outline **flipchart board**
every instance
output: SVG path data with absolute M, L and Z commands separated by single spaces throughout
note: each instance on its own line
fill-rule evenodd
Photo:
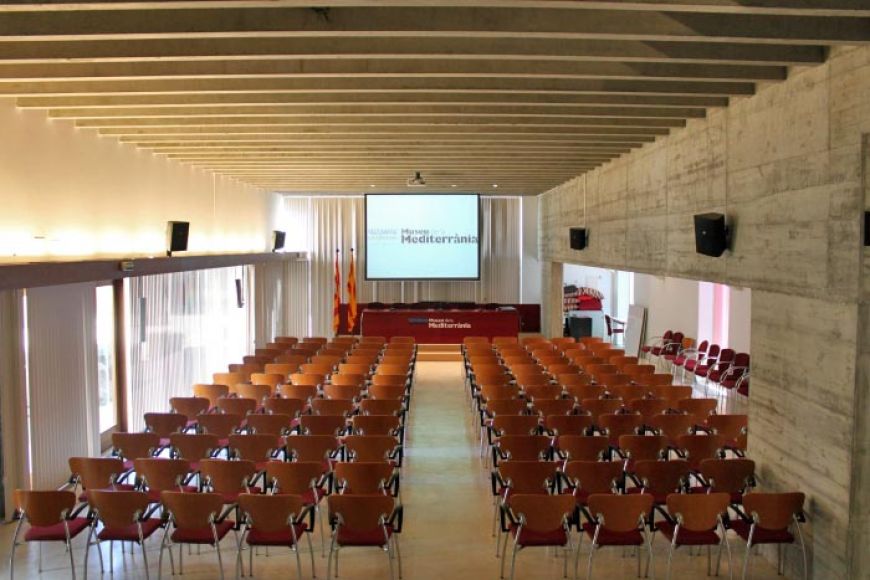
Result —
M 624 341 L 624 346 L 625 354 L 629 356 L 639 356 L 644 330 L 646 315 L 646 307 L 635 305 L 630 305 L 626 325 Z

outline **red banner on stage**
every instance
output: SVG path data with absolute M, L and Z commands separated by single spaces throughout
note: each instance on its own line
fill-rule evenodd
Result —
M 383 336 L 389 339 L 394 336 L 413 336 L 418 344 L 450 344 L 461 343 L 466 336 L 485 336 L 491 339 L 496 336 L 516 336 L 520 330 L 520 316 L 514 308 L 501 310 L 366 310 L 362 311 L 361 328 L 363 336 Z

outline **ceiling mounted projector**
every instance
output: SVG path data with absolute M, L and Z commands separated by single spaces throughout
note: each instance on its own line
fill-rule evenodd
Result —
M 422 177 L 420 171 L 415 171 L 413 175 L 407 179 L 406 183 L 408 187 L 423 187 L 426 185 L 426 181 Z

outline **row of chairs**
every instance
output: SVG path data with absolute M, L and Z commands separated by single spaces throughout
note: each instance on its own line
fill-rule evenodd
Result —
M 641 551 L 647 551 L 647 572 L 652 564 L 654 536 L 660 532 L 669 542 L 667 571 L 670 576 L 672 552 L 682 545 L 712 546 L 727 550 L 730 560 L 729 529 L 748 544 L 742 574 L 748 575 L 751 547 L 759 543 L 798 543 L 805 561 L 806 553 L 799 527 L 803 519 L 803 493 L 773 494 L 755 492 L 755 463 L 745 457 L 747 420 L 745 415 L 716 415 L 717 400 L 691 398 L 693 388 L 661 384 L 661 393 L 632 379 L 628 386 L 604 384 L 614 375 L 592 376 L 598 364 L 637 364 L 641 361 L 623 361 L 610 345 L 596 346 L 590 340 L 580 349 L 561 338 L 548 345 L 537 339 L 520 345 L 553 387 L 530 386 L 521 352 L 501 345 L 465 348 L 470 396 L 479 406 L 472 415 L 481 425 L 492 451 L 492 487 L 495 504 L 493 524 L 503 577 L 509 543 L 512 547 L 510 576 L 514 575 L 516 554 L 525 547 L 548 546 L 566 549 L 565 572 L 572 553 L 576 578 L 583 535 L 592 541 L 586 572 L 591 577 L 594 554 L 602 546 L 637 546 L 639 576 L 641 572 Z M 549 373 L 553 352 L 573 366 L 570 373 Z M 481 373 L 481 361 L 501 367 Z M 573 546 L 572 529 L 579 535 Z M 591 353 L 600 360 L 583 359 Z
M 298 573 L 303 574 L 297 546 L 303 534 L 310 539 L 320 500 L 327 498 L 331 530 L 329 572 L 334 558 L 337 571 L 339 548 L 351 545 L 372 545 L 386 550 L 392 575 L 394 558 L 401 564 L 397 535 L 401 531 L 402 509 L 396 498 L 399 493 L 398 469 L 401 465 L 401 437 L 410 391 L 413 357 L 402 368 L 401 398 L 370 398 L 370 376 L 352 400 L 310 397 L 303 399 L 267 397 L 239 406 L 234 402 L 247 400 L 227 392 L 217 399 L 182 397 L 171 402 L 172 413 L 147 413 L 145 433 L 114 434 L 117 458 L 71 458 L 71 489 L 38 492 L 21 490 L 17 493 L 19 524 L 14 538 L 10 570 L 14 570 L 14 553 L 24 521 L 31 523 L 23 541 L 64 541 L 68 548 L 73 577 L 75 570 L 70 540 L 90 528 L 86 551 L 103 541 L 126 541 L 142 544 L 158 530 L 163 529 L 159 568 L 167 548 L 174 574 L 171 545 L 188 543 L 214 545 L 223 577 L 220 542 L 231 530 L 236 533 L 238 575 L 243 574 L 242 552 L 249 549 L 249 569 L 253 569 L 252 548 L 257 545 L 286 546 L 296 552 Z M 182 408 L 198 410 L 191 418 L 176 411 Z M 226 413 L 233 404 L 243 413 Z M 360 532 L 369 540 L 359 543 Z

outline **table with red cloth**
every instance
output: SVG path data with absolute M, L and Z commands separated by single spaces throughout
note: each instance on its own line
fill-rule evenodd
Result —
M 518 311 L 513 308 L 493 309 L 364 309 L 361 316 L 361 332 L 363 336 L 383 336 L 388 340 L 394 336 L 413 336 L 418 344 L 450 344 L 461 343 L 466 336 L 484 336 L 490 339 L 496 336 L 517 336 L 520 331 L 520 317 Z

